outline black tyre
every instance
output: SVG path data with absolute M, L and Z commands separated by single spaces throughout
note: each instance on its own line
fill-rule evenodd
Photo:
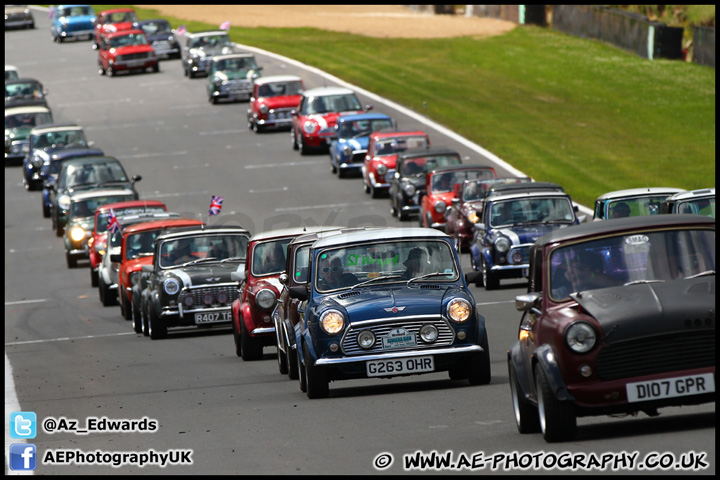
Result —
M 484 259 L 482 259 L 482 280 L 486 290 L 494 290 L 499 288 L 500 281 L 496 274 L 493 274 L 488 267 Z
M 166 321 L 157 316 L 152 306 L 148 306 L 148 310 L 147 314 L 148 320 L 148 334 L 150 338 L 154 340 L 161 339 L 167 337 L 168 330 Z
M 536 433 L 540 431 L 540 423 L 537 408 L 526 399 L 523 394 L 517 378 L 516 373 L 511 361 L 508 361 L 508 367 L 511 391 L 514 414 L 518 430 L 521 434 Z
M 544 439 L 548 442 L 559 442 L 572 440 L 576 437 L 577 429 L 577 424 L 574 406 L 572 403 L 559 401 L 555 398 L 554 393 L 551 389 L 544 372 L 540 366 L 536 364 L 535 371 L 536 387 L 538 406 L 538 413 L 540 426 Z
M 307 346 L 303 343 L 303 354 L 305 361 L 305 373 L 307 385 L 307 389 L 306 393 L 309 399 L 324 398 L 329 397 L 329 382 L 326 371 L 321 367 L 310 365 L 311 359 Z
M 244 361 L 252 361 L 261 359 L 263 347 L 261 340 L 251 337 L 246 328 L 244 321 L 240 318 L 241 330 L 241 355 Z

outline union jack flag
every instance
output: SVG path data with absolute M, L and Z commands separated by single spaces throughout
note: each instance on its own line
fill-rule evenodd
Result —
M 224 21 L 219 27 L 220 30 L 229 30 L 230 28 L 230 21 Z
M 121 227 L 115 214 L 113 209 L 112 208 L 108 214 L 108 229 L 111 234 L 114 234 L 120 231 Z
M 212 196 L 211 204 L 210 205 L 209 214 L 210 216 L 219 214 L 221 210 L 224 197 L 216 196 Z
M 185 34 L 187 30 L 186 29 L 185 25 L 184 24 L 180 26 L 179 26 L 177 30 L 177 34 L 180 35 L 181 35 Z

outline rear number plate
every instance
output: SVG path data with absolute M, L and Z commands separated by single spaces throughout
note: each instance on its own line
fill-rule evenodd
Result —
M 651 381 L 631 383 L 626 385 L 628 403 L 702 394 L 715 392 L 714 376 L 711 372 L 706 374 L 685 376 Z
M 232 321 L 231 312 L 227 311 L 222 312 L 216 312 L 200 313 L 196 313 L 194 318 L 195 324 L 200 324 L 221 322 Z
M 366 361 L 366 372 L 368 377 L 401 375 L 405 374 L 431 372 L 434 371 L 434 361 L 432 356 L 425 356 L 421 357 L 417 357 L 398 359 L 378 360 Z

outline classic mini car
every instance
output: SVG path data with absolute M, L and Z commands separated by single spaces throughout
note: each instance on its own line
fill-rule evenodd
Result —
M 134 10 L 127 8 L 118 8 L 99 12 L 96 19 L 95 24 L 94 43 L 92 48 L 96 49 L 99 47 L 102 34 L 138 29 L 138 19 Z
M 23 183 L 26 189 L 30 191 L 42 188 L 43 180 L 40 175 L 43 165 L 50 161 L 50 157 L 54 152 L 65 149 L 88 148 L 89 144 L 86 138 L 82 127 L 72 124 L 51 124 L 42 125 L 31 129 L 28 136 L 27 147 L 23 161 Z
M 619 218 L 631 216 L 654 215 L 660 213 L 660 206 L 667 197 L 686 190 L 676 188 L 654 187 L 647 188 L 638 188 L 609 192 L 602 195 L 596 199 L 594 208 L 593 221 L 605 220 L 612 218 Z
M 5 164 L 21 164 L 23 159 L 27 155 L 28 137 L 32 128 L 52 123 L 52 113 L 47 107 L 41 106 L 29 106 L 25 107 L 5 108 Z
M 140 301 L 134 301 L 135 286 L 139 287 L 137 293 L 139 300 L 141 293 L 140 283 L 142 265 L 152 265 L 153 259 L 155 238 L 161 233 L 174 228 L 187 227 L 198 228 L 205 224 L 198 219 L 176 218 L 169 218 L 164 220 L 156 220 L 130 225 L 122 229 L 122 237 L 119 252 L 109 254 L 111 262 L 118 264 L 118 296 L 122 316 L 127 320 L 133 319 L 133 327 L 137 334 L 142 332 L 142 323 L 140 311 Z
M 138 29 L 132 29 L 116 32 L 104 32 L 100 37 L 98 51 L 98 74 L 111 77 L 121 72 L 144 71 L 148 69 L 155 73 L 159 72 L 159 61 L 154 49 L 150 44 L 144 32 Z
M 238 296 L 237 282 L 230 279 L 231 272 L 244 270 L 249 234 L 247 230 L 237 227 L 221 227 L 172 232 L 158 236 L 155 240 L 153 265 L 142 265 L 142 272 L 148 275 L 146 286 L 141 295 L 141 306 L 144 324 L 143 332 L 155 340 L 167 336 L 169 327 L 184 326 L 230 326 L 232 322 L 231 305 Z
M 88 41 L 94 37 L 96 17 L 92 5 L 58 5 L 50 9 L 50 30 L 51 36 L 54 42 L 61 43 L 70 38 L 78 39 L 82 37 L 87 37 Z
M 27 28 L 31 29 L 35 28 L 33 14 L 27 5 L 5 5 L 5 29 L 23 28 Z
M 533 181 L 530 177 L 496 177 L 463 181 L 459 187 L 457 195 L 452 199 L 445 212 L 445 232 L 452 237 L 459 253 L 467 250 L 474 235 L 474 226 L 480 218 L 484 202 L 490 188 L 495 185 L 514 183 L 528 183 Z
M 515 297 L 516 308 L 522 313 L 517 340 L 507 354 L 512 400 L 519 433 L 541 432 L 547 442 L 571 441 L 577 434 L 577 417 L 644 413 L 655 417 L 660 407 L 690 405 L 715 401 L 715 219 L 693 215 L 658 215 L 608 220 L 555 231 L 540 238 L 531 249 L 529 293 Z
M 364 192 L 371 194 L 372 198 L 376 198 L 382 193 L 386 193 L 390 185 L 390 181 L 395 171 L 397 157 L 399 153 L 408 149 L 419 148 L 426 148 L 430 146 L 430 140 L 426 132 L 418 130 L 408 131 L 391 130 L 373 132 L 369 138 L 368 149 L 361 169 Z
M 329 381 L 356 378 L 389 377 L 449 370 L 451 379 L 468 379 L 471 384 L 487 384 L 491 379 L 489 350 L 484 318 L 477 310 L 474 298 L 468 289 L 450 238 L 436 229 L 388 228 L 332 236 L 314 242 L 310 251 L 309 284 L 290 288 L 289 294 L 303 302 L 298 308 L 300 317 L 296 330 L 300 385 L 310 399 L 329 396 Z
M 298 108 L 291 112 L 292 116 L 291 141 L 293 150 L 299 150 L 302 155 L 308 154 L 311 150 L 324 149 L 328 148 L 328 140 L 333 134 L 337 119 L 341 114 L 356 113 L 361 113 L 372 108 L 368 105 L 363 107 L 356 95 L 353 91 L 346 88 L 336 87 L 321 87 L 304 91 Z
M 677 193 L 665 199 L 661 205 L 661 213 L 680 214 L 696 214 L 715 218 L 715 187 Z
M 5 80 L 6 82 L 20 78 L 19 72 L 17 67 L 12 65 L 5 65 Z
M 557 191 L 530 190 L 504 194 L 491 195 L 486 198 L 480 219 L 475 225 L 475 238 L 470 248 L 471 262 L 474 270 L 483 272 L 478 281 L 488 290 L 497 289 L 501 279 L 527 277 L 530 247 L 540 237 L 552 231 L 580 223 L 580 219 L 576 216 L 576 208 L 568 194 Z
M 180 36 L 180 40 L 182 64 L 184 75 L 193 79 L 196 75 L 208 75 L 210 62 L 213 56 L 230 54 L 239 52 L 237 48 L 231 41 L 227 31 L 206 31 L 190 33 L 186 33 Z
M 108 249 L 108 227 L 111 213 L 117 217 L 145 213 L 160 213 L 167 212 L 167 208 L 165 204 L 157 200 L 130 200 L 132 201 L 105 204 L 100 206 L 95 210 L 94 227 L 88 242 L 91 286 L 98 287 L 98 273 L 101 262 Z
M 441 167 L 427 173 L 424 189 L 425 193 L 420 200 L 420 207 L 419 222 L 421 227 L 435 228 L 445 232 L 446 219 L 445 214 L 448 207 L 456 196 L 463 181 L 471 179 L 483 179 L 496 178 L 497 175 L 494 168 L 489 166 L 471 165 L 464 164 Z
M 232 313 L 233 333 L 236 354 L 246 361 L 261 359 L 263 347 L 275 345 L 276 335 L 273 320 L 273 315 L 282 286 L 278 278 L 286 267 L 286 256 L 287 245 L 298 236 L 315 230 L 316 228 L 301 227 L 279 230 L 273 230 L 254 235 L 249 241 L 245 270 L 232 273 L 230 278 L 239 282 L 240 297 L 232 302 Z
M 39 175 L 43 185 L 42 192 L 42 213 L 44 218 L 51 218 L 51 205 L 52 207 L 51 195 L 59 173 L 64 162 L 66 161 L 89 156 L 103 156 L 104 154 L 102 150 L 95 148 L 85 148 L 77 149 L 72 148 L 68 149 L 55 150 L 50 156 L 49 161 L 43 164 Z
M 16 106 L 42 105 L 48 107 L 46 97 L 49 91 L 38 80 L 31 78 L 21 78 L 5 82 L 5 109 Z
M 420 200 L 424 193 L 426 173 L 432 171 L 439 167 L 462 164 L 462 160 L 459 153 L 453 150 L 445 148 L 416 148 L 405 150 L 399 154 L 396 163 L 396 169 L 390 181 L 390 186 L 388 191 L 392 215 L 397 217 L 401 220 L 407 220 L 409 216 L 420 213 Z
M 76 268 L 78 259 L 88 259 L 88 240 L 92 235 L 94 225 L 96 208 L 104 204 L 131 200 L 137 197 L 133 190 L 126 188 L 100 188 L 92 190 L 74 192 L 66 195 L 68 204 L 64 232 L 65 257 L 68 268 Z
M 304 86 L 301 78 L 293 75 L 275 75 L 277 76 L 261 77 L 254 80 L 252 94 L 249 101 L 249 107 L 247 112 L 249 128 L 256 132 L 260 132 L 268 128 L 289 128 L 293 125 L 291 111 L 297 108 L 300 102 Z
M 138 27 L 145 33 L 150 44 L 159 58 L 181 58 L 180 46 L 168 21 L 163 19 L 152 19 L 150 20 L 142 20 L 138 22 Z
M 134 184 L 142 179 L 141 175 L 136 175 L 131 178 L 128 177 L 120 161 L 112 156 L 91 157 L 78 158 L 64 162 L 58 175 L 57 181 L 52 185 L 49 194 L 51 205 L 51 212 L 52 226 L 58 236 L 62 236 L 70 203 L 70 195 L 77 191 L 90 190 L 106 187 L 129 188 L 135 193 L 132 199 L 138 199 L 139 195 L 135 189 Z
M 117 305 L 119 298 L 119 272 L 120 262 L 117 256 L 121 251 L 123 232 L 132 225 L 159 220 L 178 219 L 182 218 L 180 214 L 165 212 L 144 212 L 117 216 L 116 219 L 120 228 L 114 232 L 108 232 L 107 243 L 107 252 L 102 258 L 98 268 L 98 292 L 100 301 L 103 306 L 108 306 Z M 130 310 L 123 310 L 122 315 L 130 314 Z M 152 242 L 148 247 L 152 249 Z M 127 315 L 126 319 L 132 318 Z
M 329 138 L 330 144 L 329 149 L 331 169 L 333 173 L 337 173 L 340 178 L 351 172 L 360 172 L 367 152 L 370 134 L 373 132 L 394 127 L 394 122 L 389 116 L 379 113 L 363 113 L 351 115 L 343 115 L 338 117 L 333 135 Z
M 218 55 L 211 58 L 208 70 L 208 76 L 206 87 L 209 102 L 215 104 L 221 99 L 238 100 L 249 100 L 253 90 L 253 80 L 261 76 L 262 67 L 258 65 L 253 54 L 239 54 Z

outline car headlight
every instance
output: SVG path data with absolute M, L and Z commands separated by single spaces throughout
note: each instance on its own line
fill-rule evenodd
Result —
M 315 132 L 318 126 L 316 122 L 309 120 L 311 121 L 306 121 L 303 125 L 303 131 L 307 134 L 311 134 Z
M 438 213 L 444 213 L 447 207 L 446 203 L 443 201 L 439 201 L 435 203 L 434 208 L 435 212 Z
M 69 195 L 63 194 L 65 195 L 60 196 L 58 200 L 58 205 L 62 210 L 66 210 L 69 208 L 70 204 L 70 199 Z
M 387 173 L 388 169 L 386 165 L 385 164 L 381 164 L 376 168 L 377 174 L 383 176 Z
M 408 196 L 410 197 L 414 195 L 416 192 L 416 186 L 410 183 L 405 183 L 402 187 L 403 192 Z
M 347 145 L 345 146 L 344 146 L 342 150 L 342 154 L 346 157 L 351 157 L 353 153 L 353 148 Z
M 344 317 L 342 313 L 336 310 L 329 310 L 322 314 L 320 318 L 320 325 L 323 330 L 327 333 L 333 335 L 338 333 L 343 330 L 344 324 Z
M 263 289 L 256 294 L 255 299 L 256 305 L 261 308 L 265 310 L 271 310 L 274 306 L 277 298 L 274 292 L 267 289 Z
M 180 287 L 179 283 L 176 279 L 172 278 L 168 278 L 170 279 L 166 279 L 163 285 L 164 291 L 169 295 L 174 295 L 179 292 Z
M 38 156 L 34 156 L 32 160 L 32 164 L 36 169 L 40 169 L 41 168 L 43 164 L 43 160 L 42 158 Z
M 260 104 L 259 110 L 262 114 L 266 114 L 269 112 L 269 108 L 266 104 L 262 104 L 261 106 Z
M 458 298 L 453 300 L 448 304 L 447 311 L 448 317 L 452 320 L 459 323 L 463 323 L 467 321 L 470 316 L 472 310 L 470 304 L 466 300 Z
M 565 340 L 568 347 L 576 353 L 586 353 L 593 349 L 597 341 L 597 335 L 594 329 L 590 324 L 583 322 L 577 322 L 570 325 L 565 332 Z
M 476 211 L 471 211 L 468 215 L 468 220 L 473 223 L 477 223 L 479 221 L 479 217 Z
M 507 252 L 510 247 L 510 242 L 507 238 L 504 237 L 498 238 L 495 243 L 495 247 L 498 252 Z
M 76 227 L 71 228 L 69 235 L 72 240 L 76 242 L 80 242 L 84 237 L 85 235 L 85 231 L 80 227 Z

